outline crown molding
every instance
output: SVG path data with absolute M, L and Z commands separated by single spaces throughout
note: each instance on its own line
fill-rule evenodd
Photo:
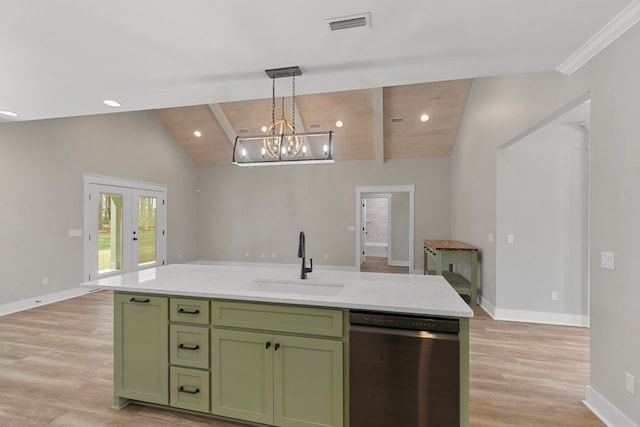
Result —
M 624 9 L 583 45 L 560 65 L 555 70 L 567 75 L 571 75 L 585 64 L 592 58 L 614 41 L 640 20 L 640 0 L 634 0 Z

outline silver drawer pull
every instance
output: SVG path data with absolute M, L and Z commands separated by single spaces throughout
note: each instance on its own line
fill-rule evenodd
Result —
M 192 311 L 183 309 L 184 308 L 180 308 L 178 311 L 178 313 L 183 314 L 194 315 L 198 315 L 200 312 L 199 308 Z
M 184 350 L 196 351 L 200 349 L 200 346 L 198 345 L 196 345 L 192 347 L 188 346 L 184 344 L 179 344 L 178 348 Z
M 183 387 L 185 386 L 180 386 L 178 390 L 179 392 L 193 395 L 198 394 L 200 391 L 199 387 L 194 390 L 188 390 Z

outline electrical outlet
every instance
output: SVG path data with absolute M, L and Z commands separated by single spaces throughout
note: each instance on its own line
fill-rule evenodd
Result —
M 611 252 L 602 251 L 601 254 L 601 267 L 606 269 L 610 269 L 613 270 L 614 268 L 614 254 L 615 253 Z
M 182 253 L 178 253 L 178 259 L 182 259 Z
M 558 299 L 558 292 L 556 291 L 552 291 L 551 294 L 551 300 L 553 301 L 557 301 Z
M 488 235 L 488 242 L 494 242 L 494 234 L 490 233 Z
M 324 254 L 324 259 L 327 260 L 328 260 L 328 254 Z
M 245 254 L 246 257 L 249 257 L 250 254 L 249 251 L 246 251 Z
M 635 395 L 635 377 L 627 371 L 625 374 L 625 390 L 632 395 Z
M 514 235 L 512 234 L 508 234 L 506 237 L 506 243 L 509 244 L 514 244 Z
M 265 258 L 265 252 L 262 252 L 261 257 L 264 258 Z
M 47 278 L 46 276 L 42 278 L 42 285 L 45 286 L 49 284 L 48 276 Z
M 274 252 L 273 251 L 271 255 L 272 257 L 273 258 L 275 259 L 276 257 L 276 253 Z

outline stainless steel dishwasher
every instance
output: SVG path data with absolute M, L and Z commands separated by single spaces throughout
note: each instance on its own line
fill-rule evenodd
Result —
M 350 312 L 350 427 L 420 427 L 431 426 L 446 427 L 459 425 L 460 392 L 458 320 L 357 311 Z

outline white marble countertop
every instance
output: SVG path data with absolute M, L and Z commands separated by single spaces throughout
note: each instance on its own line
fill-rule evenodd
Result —
M 174 264 L 82 283 L 81 287 L 86 288 L 180 296 L 184 296 L 330 307 L 465 318 L 474 316 L 472 310 L 441 276 L 380 273 L 368 273 L 349 271 L 320 270 L 309 273 L 307 280 L 300 280 L 300 268 L 286 267 L 255 267 L 188 264 Z

